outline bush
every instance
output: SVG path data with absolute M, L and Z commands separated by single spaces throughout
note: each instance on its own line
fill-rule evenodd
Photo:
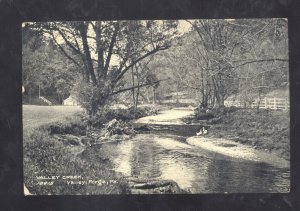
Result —
M 197 120 L 208 120 L 212 119 L 213 123 L 215 118 L 216 122 L 217 121 L 221 120 L 219 118 L 225 115 L 227 115 L 240 109 L 241 108 L 232 107 L 234 106 L 230 107 L 221 106 L 221 107 L 210 109 L 201 109 L 197 108 L 196 110 L 195 117 Z
M 111 91 L 111 86 L 108 82 L 102 81 L 98 81 L 98 85 L 93 85 L 92 83 L 88 83 L 86 82 L 82 79 L 80 79 L 74 86 L 72 92 L 72 93 L 83 108 L 85 108 L 88 113 L 90 116 L 94 116 L 99 109 L 100 107 L 102 110 L 109 101 L 111 97 L 110 95 Z
M 208 120 L 214 117 L 215 116 L 211 110 L 207 109 L 203 109 L 197 108 L 195 112 L 195 118 L 198 120 Z
M 87 118 L 83 115 L 78 115 L 61 122 L 56 122 L 44 125 L 37 129 L 39 129 L 43 131 L 47 131 L 50 135 L 55 134 L 65 134 L 82 135 L 86 135 L 87 128 L 87 124 L 86 120 Z
M 85 135 L 86 133 L 86 124 L 85 126 L 82 122 L 81 124 L 73 123 L 66 124 L 60 123 L 56 123 L 55 125 L 53 124 L 46 126 L 50 134 L 66 134 L 81 135 Z
M 114 119 L 121 120 L 126 122 L 139 118 L 150 115 L 156 115 L 158 111 L 154 108 L 150 107 L 138 107 L 136 111 L 135 111 L 134 107 L 131 107 L 127 109 L 104 109 L 102 110 L 97 112 L 96 115 L 89 118 L 89 124 L 93 127 L 103 127 L 104 124 Z
M 135 131 L 133 130 L 132 125 L 127 122 L 120 120 L 113 119 L 105 125 L 105 129 L 106 131 L 105 136 L 120 135 L 131 135 L 135 134 Z

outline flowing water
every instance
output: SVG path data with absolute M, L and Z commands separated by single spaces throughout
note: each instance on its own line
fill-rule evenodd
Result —
M 240 159 L 227 156 L 189 144 L 185 141 L 187 137 L 194 135 L 200 126 L 190 125 L 175 125 L 171 126 L 161 125 L 156 125 L 156 129 L 147 133 L 137 135 L 130 140 L 117 143 L 112 143 L 104 144 L 99 146 L 99 153 L 108 153 L 115 166 L 115 171 L 120 172 L 129 179 L 172 180 L 176 182 L 181 189 L 194 193 L 250 193 L 273 192 L 289 192 L 290 182 L 290 172 L 288 167 L 283 167 L 277 166 L 267 163 Z

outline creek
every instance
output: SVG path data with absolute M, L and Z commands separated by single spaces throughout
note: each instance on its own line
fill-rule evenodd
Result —
M 252 193 L 275 192 L 289 192 L 290 182 L 290 170 L 288 166 L 277 166 L 267 162 L 228 156 L 218 152 L 190 144 L 186 141 L 188 137 L 195 136 L 196 132 L 200 130 L 201 125 L 186 125 L 178 120 L 184 116 L 183 110 L 166 112 L 150 118 L 148 117 L 137 120 L 135 124 L 144 124 L 151 125 L 152 130 L 138 134 L 129 140 L 118 142 L 112 142 L 96 146 L 99 153 L 106 154 L 114 165 L 114 170 L 121 173 L 130 180 L 138 179 L 149 180 L 172 180 L 176 182 L 180 188 L 191 193 Z M 235 147 L 234 145 L 223 145 L 228 148 Z M 173 118 L 168 118 L 172 113 L 176 113 Z M 186 116 L 192 114 L 188 110 Z M 164 114 L 163 118 L 159 117 Z M 167 121 L 161 121 L 167 119 Z

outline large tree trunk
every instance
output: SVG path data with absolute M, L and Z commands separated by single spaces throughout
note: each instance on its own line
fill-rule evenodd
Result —
M 79 25 L 79 29 L 82 40 L 83 48 L 85 57 L 85 61 L 88 69 L 88 73 L 91 77 L 92 82 L 96 85 L 97 83 L 95 75 L 94 70 L 93 64 L 90 51 L 89 46 L 87 39 L 87 33 L 88 25 L 84 23 L 82 23 Z M 85 77 L 88 78 L 90 77 Z

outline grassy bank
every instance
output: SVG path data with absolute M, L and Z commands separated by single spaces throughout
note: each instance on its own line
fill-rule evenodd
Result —
M 95 131 L 99 131 L 105 127 L 105 124 L 114 119 L 121 120 L 127 122 L 137 117 L 145 116 L 154 111 L 148 108 L 139 109 L 136 113 L 131 109 L 127 109 L 107 110 L 100 113 L 92 119 L 87 118 L 84 114 L 82 110 L 75 107 L 50 106 L 46 107 L 32 106 L 23 106 L 24 129 L 23 138 L 24 166 L 24 181 L 26 186 L 32 194 L 44 195 L 53 194 L 57 195 L 64 194 L 96 194 L 120 194 L 129 192 L 128 183 L 121 175 L 113 171 L 113 164 L 105 155 L 101 155 L 98 151 L 89 146 L 73 140 L 66 141 L 62 136 L 79 137 L 86 137 L 90 130 Z M 59 176 L 59 178 L 52 179 L 40 178 L 40 176 L 47 177 Z M 63 176 L 74 176 L 77 178 L 64 179 Z M 72 182 L 78 184 L 67 184 Z M 84 150 L 84 157 L 82 153 Z
M 30 135 L 24 136 L 24 180 L 27 187 L 32 194 L 108 194 L 106 193 L 118 194 L 127 192 L 127 187 L 126 183 L 121 177 L 111 170 L 113 165 L 108 161 L 102 163 L 101 156 L 95 153 L 91 153 L 87 158 L 78 157 L 77 155 L 87 148 L 84 146 L 78 146 L 63 142 L 48 131 L 54 125 L 59 125 L 62 129 L 71 133 L 84 133 L 85 131 L 79 128 L 83 128 L 81 123 L 76 116 L 74 119 L 70 118 L 61 121 L 57 123 L 52 123 L 36 128 Z M 40 182 L 50 181 L 37 179 L 40 176 L 60 176 L 60 179 L 54 180 L 53 184 L 44 184 Z M 66 184 L 71 181 L 77 182 L 80 181 L 91 181 L 90 185 L 74 184 Z M 63 176 L 80 176 L 80 179 L 71 180 L 65 180 L 61 178 Z
M 208 136 L 230 139 L 244 144 L 253 146 L 256 149 L 268 151 L 277 155 L 289 161 L 290 153 L 290 145 L 289 141 L 290 139 L 289 130 L 290 126 L 289 115 L 288 111 L 278 111 L 262 109 L 258 111 L 255 109 L 241 109 L 231 107 L 233 108 L 223 108 L 205 113 L 203 112 L 198 112 L 195 117 L 196 120 L 208 125 L 210 127 L 208 131 Z

